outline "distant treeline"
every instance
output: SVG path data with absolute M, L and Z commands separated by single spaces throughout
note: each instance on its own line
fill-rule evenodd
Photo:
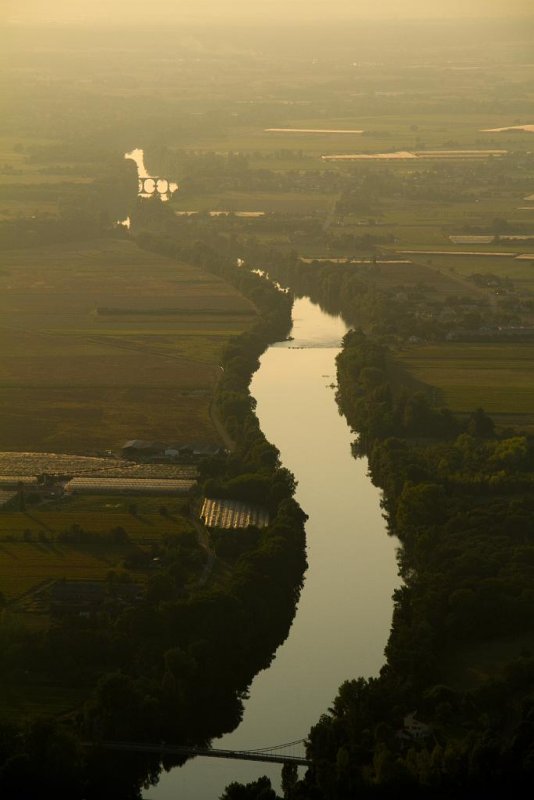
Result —
M 205 308 L 200 309 L 176 308 L 155 308 L 151 309 L 137 308 L 99 307 L 96 310 L 98 315 L 107 316 L 118 316 L 122 315 L 137 316 L 176 316 L 180 315 L 191 316 L 251 316 L 251 311 L 247 309 L 221 309 L 215 308 L 211 309 Z

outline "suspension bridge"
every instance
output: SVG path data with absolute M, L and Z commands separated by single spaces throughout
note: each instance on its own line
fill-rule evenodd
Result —
M 83 744 L 88 747 L 96 747 L 126 752 L 139 752 L 158 755 L 196 756 L 214 758 L 232 759 L 280 764 L 294 764 L 298 766 L 310 766 L 312 762 L 304 756 L 285 753 L 281 751 L 303 744 L 305 740 L 301 739 L 295 741 L 256 750 L 231 750 L 163 743 L 153 743 L 118 741 L 87 742 Z

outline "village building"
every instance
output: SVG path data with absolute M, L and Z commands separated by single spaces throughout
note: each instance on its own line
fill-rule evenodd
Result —
M 415 719 L 416 711 L 412 711 L 403 718 L 403 728 L 397 732 L 397 737 L 406 741 L 416 741 L 425 739 L 432 734 L 432 728 L 427 724 Z
M 157 442 L 134 439 L 125 443 L 122 448 L 122 457 L 138 461 L 141 460 L 148 460 L 163 455 L 165 451 L 166 445 L 160 442 Z

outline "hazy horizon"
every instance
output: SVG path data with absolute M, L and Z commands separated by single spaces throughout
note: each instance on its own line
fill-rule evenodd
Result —
M 249 23 L 270 21 L 278 23 L 348 20 L 425 20 L 486 19 L 527 17 L 534 17 L 534 8 L 530 0 L 436 0 L 430 5 L 427 0 L 384 0 L 378 5 L 375 0 L 308 0 L 273 0 L 267 5 L 252 5 L 246 0 L 198 0 L 193 7 L 182 0 L 155 0 L 149 6 L 141 0 L 94 0 L 90 6 L 83 0 L 26 0 L 22 6 L 18 0 L 8 0 L 1 15 L 8 23 L 61 24 L 145 24 L 165 22 L 169 24 L 193 23 Z

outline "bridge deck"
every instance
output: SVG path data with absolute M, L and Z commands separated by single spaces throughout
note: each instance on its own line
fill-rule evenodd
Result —
M 173 745 L 165 743 L 155 744 L 131 742 L 116 742 L 104 741 L 96 743 L 85 743 L 86 746 L 102 747 L 106 749 L 112 749 L 127 752 L 137 752 L 152 753 L 158 755 L 177 755 L 232 759 L 281 764 L 290 763 L 305 766 L 310 766 L 312 762 L 304 757 L 257 751 L 243 751 Z

